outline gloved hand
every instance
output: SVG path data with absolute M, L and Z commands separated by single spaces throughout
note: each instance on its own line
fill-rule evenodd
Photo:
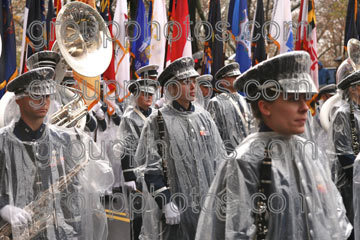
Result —
M 163 211 L 165 215 L 166 220 L 166 224 L 172 225 L 179 224 L 180 222 L 180 211 L 179 213 L 177 206 L 172 202 L 170 202 L 164 206 Z
M 101 106 L 101 103 L 98 102 L 92 109 L 92 110 L 94 113 L 94 114 L 98 120 L 104 120 L 105 118 L 105 114 L 104 112 L 101 108 L 102 104 Z
M 86 115 L 86 127 L 88 131 L 93 132 L 94 132 L 97 126 L 97 124 L 96 120 L 92 115 L 91 117 L 91 113 L 88 112 Z
M 137 190 L 135 181 L 127 181 L 129 182 L 124 182 L 124 187 L 128 189 L 130 191 L 135 191 Z
M 116 113 L 114 113 L 111 117 L 117 127 L 118 125 L 119 127 L 121 120 L 120 116 Z
M 13 226 L 24 224 L 31 222 L 31 215 L 26 211 L 20 208 L 10 205 L 6 205 L 0 210 L 0 214 L 1 218 L 2 218 Z
M 106 113 L 108 108 L 108 107 L 107 103 L 103 102 L 101 102 L 101 108 L 104 113 Z

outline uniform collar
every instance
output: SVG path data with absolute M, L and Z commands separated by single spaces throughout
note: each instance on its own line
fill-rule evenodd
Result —
M 259 132 L 272 132 L 274 131 L 263 122 L 262 121 L 259 125 Z
M 194 105 L 190 102 L 189 108 L 187 109 L 186 109 L 177 102 L 178 101 L 174 101 L 173 100 L 172 105 L 176 110 L 183 112 L 190 112 L 188 111 L 194 112 L 195 110 L 195 109 Z
M 15 123 L 14 131 L 13 132 L 17 138 L 18 138 L 22 141 L 34 141 L 40 139 L 43 134 L 46 125 L 43 123 L 38 129 L 34 131 L 20 118 L 20 120 L 19 121 Z
M 148 110 L 145 110 L 138 106 L 138 108 L 145 117 L 151 116 L 149 115 L 152 113 L 152 109 L 150 106 Z

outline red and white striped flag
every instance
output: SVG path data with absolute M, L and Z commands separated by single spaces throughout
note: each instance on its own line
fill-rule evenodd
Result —
M 302 0 L 298 22 L 299 22 L 299 26 L 297 32 L 297 40 L 295 46 L 295 50 L 303 50 L 307 51 L 310 55 L 311 59 L 311 75 L 316 86 L 319 87 L 318 80 L 318 68 L 317 47 L 316 28 L 315 5 L 314 0 Z

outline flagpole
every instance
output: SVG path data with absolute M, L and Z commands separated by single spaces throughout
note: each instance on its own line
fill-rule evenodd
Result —
M 26 41 L 26 35 L 27 27 L 28 17 L 29 9 L 26 7 L 25 6 L 24 19 L 23 35 L 22 42 L 21 54 L 20 65 L 20 74 L 24 73 L 23 72 L 24 60 L 25 53 Z

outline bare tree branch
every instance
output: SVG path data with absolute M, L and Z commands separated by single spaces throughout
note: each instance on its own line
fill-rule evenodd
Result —
M 300 7 L 301 3 L 300 1 L 299 3 L 295 5 L 291 8 L 291 12 L 295 10 Z
M 333 49 L 333 46 L 330 46 L 326 48 L 322 53 L 318 54 L 318 59 L 319 59 L 326 53 L 330 50 Z

